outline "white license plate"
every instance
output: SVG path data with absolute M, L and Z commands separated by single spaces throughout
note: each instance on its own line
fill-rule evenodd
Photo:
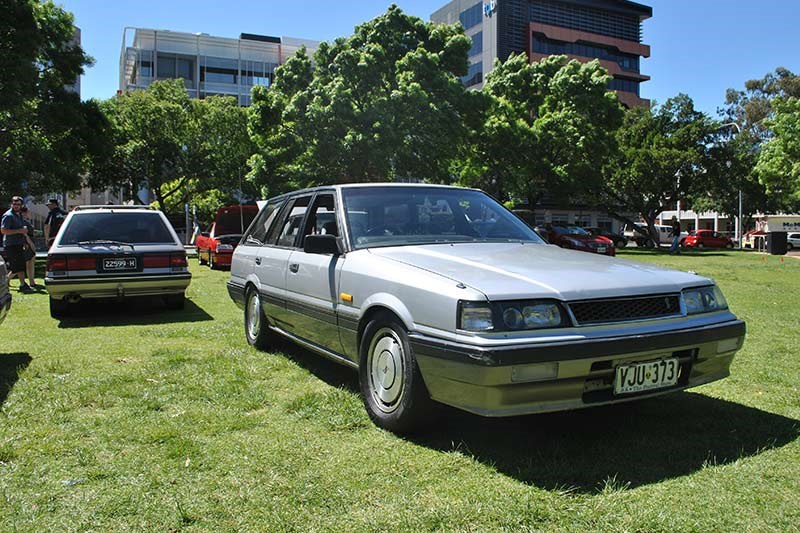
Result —
M 598 253 L 602 254 L 606 252 L 606 247 L 599 247 L 596 249 L 597 253 Z
M 108 271 L 119 271 L 136 270 L 136 258 L 123 258 L 107 259 L 103 259 L 103 270 Z
M 618 395 L 634 393 L 673 386 L 677 384 L 679 369 L 679 363 L 677 358 L 671 358 L 639 363 L 625 364 L 617 366 L 614 381 L 614 393 Z

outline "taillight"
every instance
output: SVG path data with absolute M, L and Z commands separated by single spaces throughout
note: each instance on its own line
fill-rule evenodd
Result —
M 88 256 L 84 257 L 67 257 L 67 266 L 66 270 L 72 271 L 73 270 L 96 270 L 97 266 L 97 259 L 93 256 Z
M 180 253 L 176 254 L 170 254 L 170 266 L 173 268 L 186 268 L 188 265 L 186 255 L 185 253 Z
M 65 257 L 52 256 L 48 256 L 46 270 L 49 271 L 63 271 L 67 270 L 67 262 Z
M 143 258 L 143 268 L 168 268 L 170 265 L 170 255 L 145 255 Z

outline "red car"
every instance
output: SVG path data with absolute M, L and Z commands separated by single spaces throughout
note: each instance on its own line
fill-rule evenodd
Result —
M 229 268 L 233 252 L 244 232 L 258 213 L 258 207 L 254 205 L 224 206 L 218 210 L 214 221 L 208 231 L 200 233 L 196 238 L 195 243 L 200 264 L 208 264 L 210 268 L 223 267 Z
M 575 226 L 562 226 L 554 225 L 547 228 L 549 235 L 549 243 L 565 248 L 611 256 L 615 256 L 615 247 L 612 240 L 603 236 L 594 236 L 582 228 Z
M 697 230 L 690 232 L 688 236 L 683 241 L 682 245 L 688 248 L 726 248 L 730 249 L 734 248 L 734 242 L 728 237 L 712 230 Z

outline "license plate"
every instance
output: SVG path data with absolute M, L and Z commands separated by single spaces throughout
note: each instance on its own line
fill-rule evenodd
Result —
M 136 262 L 136 258 L 132 257 L 127 258 L 109 258 L 103 259 L 103 270 L 108 271 L 125 271 L 136 270 L 137 267 Z
M 606 252 L 606 247 L 599 247 L 596 249 L 597 253 L 598 253 L 602 254 Z
M 614 393 L 618 395 L 635 393 L 645 391 L 669 387 L 677 384 L 679 369 L 679 363 L 677 358 L 620 365 L 616 367 L 614 386 Z

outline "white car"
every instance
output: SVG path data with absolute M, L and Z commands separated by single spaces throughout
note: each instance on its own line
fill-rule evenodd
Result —
M 787 236 L 787 250 L 791 250 L 795 248 L 800 248 L 800 233 L 789 233 Z
M 133 296 L 162 296 L 169 309 L 183 309 L 186 291 L 191 279 L 185 251 L 176 233 L 162 212 L 145 206 L 85 206 L 75 208 L 65 219 L 48 253 L 45 282 L 50 298 L 50 313 L 56 319 L 68 314 L 70 304 L 82 299 L 121 298 Z
M 321 187 L 279 196 L 267 201 L 234 252 L 228 289 L 231 299 L 244 310 L 245 337 L 251 345 L 266 350 L 278 334 L 358 371 L 364 405 L 375 424 L 392 431 L 409 432 L 424 422 L 433 400 L 484 416 L 505 416 L 580 408 L 634 400 L 684 389 L 727 377 L 734 355 L 744 342 L 745 324 L 730 311 L 719 288 L 709 278 L 641 263 L 548 246 L 530 227 L 483 192 L 474 189 L 416 184 L 358 184 Z

